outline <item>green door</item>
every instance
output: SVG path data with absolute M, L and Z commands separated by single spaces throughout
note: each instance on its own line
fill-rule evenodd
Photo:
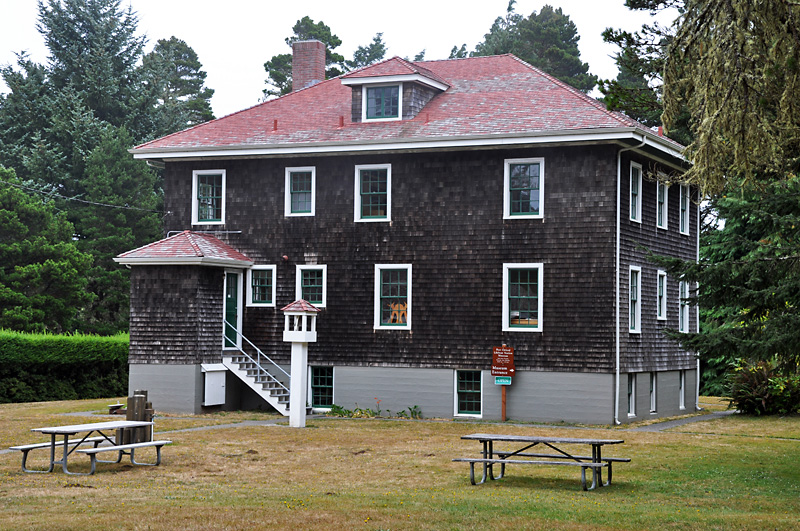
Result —
M 228 324 L 225 325 L 225 341 L 224 346 L 227 348 L 235 348 L 238 344 L 236 328 L 238 325 L 238 311 L 239 307 L 238 286 L 238 274 L 234 273 L 226 273 L 225 315 L 225 320 Z

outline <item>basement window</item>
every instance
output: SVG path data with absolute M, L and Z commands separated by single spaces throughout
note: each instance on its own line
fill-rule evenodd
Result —
M 481 416 L 482 412 L 482 384 L 481 371 L 469 370 L 460 370 L 456 372 L 456 414 L 460 416 Z
M 333 367 L 317 367 L 311 366 L 311 405 L 315 408 L 331 408 L 334 402 L 333 399 Z

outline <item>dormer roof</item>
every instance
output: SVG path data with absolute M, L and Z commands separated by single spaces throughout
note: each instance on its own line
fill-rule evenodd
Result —
M 398 57 L 394 58 L 356 70 L 340 77 L 342 84 L 347 86 L 381 83 L 404 82 L 412 81 L 421 83 L 443 91 L 449 89 L 449 83 L 429 69 Z

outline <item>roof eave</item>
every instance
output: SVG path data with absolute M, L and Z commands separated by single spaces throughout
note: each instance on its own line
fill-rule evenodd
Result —
M 226 267 L 249 268 L 255 263 L 249 260 L 225 259 L 221 258 L 197 257 L 128 257 L 120 256 L 113 259 L 116 262 L 122 265 L 131 266 L 194 266 L 221 267 Z
M 528 144 L 542 144 L 608 142 L 632 140 L 643 141 L 649 146 L 672 158 L 685 161 L 679 145 L 666 138 L 638 127 L 624 127 L 516 133 L 510 134 L 468 135 L 457 137 L 452 136 L 439 138 L 431 137 L 397 138 L 366 141 L 291 143 L 275 144 L 157 148 L 135 148 L 128 151 L 137 159 L 173 160 L 196 158 L 242 157 L 248 158 L 288 155 L 303 155 L 413 150 L 427 150 L 461 148 L 500 147 Z

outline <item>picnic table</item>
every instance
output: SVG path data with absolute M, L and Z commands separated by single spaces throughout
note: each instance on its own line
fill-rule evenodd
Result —
M 602 446 L 622 444 L 623 440 L 553 437 L 475 433 L 463 436 L 462 439 L 479 441 L 482 445 L 481 458 L 455 458 L 453 461 L 470 463 L 470 480 L 473 485 L 484 483 L 487 479 L 493 480 L 505 477 L 505 465 L 510 464 L 581 466 L 581 482 L 583 490 L 592 490 L 598 487 L 610 485 L 612 478 L 612 462 L 629 462 L 630 458 L 610 457 L 602 457 Z M 577 455 L 564 449 L 568 445 L 591 445 L 591 455 Z M 494 445 L 497 442 L 515 443 L 519 448 L 515 450 L 495 450 Z M 476 463 L 483 464 L 483 475 L 481 481 L 476 483 L 474 469 Z M 552 451 L 545 453 L 534 453 L 526 451 L 539 445 L 548 448 Z M 592 486 L 587 488 L 586 473 L 587 468 L 592 470 Z M 603 484 L 601 472 L 602 468 L 608 468 L 608 481 Z M 498 463 L 501 467 L 500 473 L 496 478 L 492 467 Z M 509 459 L 520 457 L 537 459 Z
M 132 464 L 154 466 L 161 463 L 161 447 L 172 442 L 166 440 L 141 442 L 128 444 L 117 444 L 123 442 L 124 431 L 153 426 L 153 422 L 147 421 L 139 421 L 117 420 L 91 423 L 35 428 L 32 431 L 50 435 L 50 442 L 38 443 L 11 447 L 12 450 L 19 450 L 23 452 L 22 463 L 22 471 L 32 473 L 48 473 L 53 471 L 56 465 L 61 464 L 64 473 L 72 475 L 83 475 L 94 474 L 96 467 L 96 462 L 119 463 L 124 455 L 130 455 Z M 49 448 L 50 456 L 49 467 L 45 470 L 33 470 L 26 467 L 28 452 L 40 448 Z M 68 471 L 68 457 L 75 451 L 91 456 L 91 471 L 87 474 Z M 134 454 L 136 448 L 148 447 L 155 446 L 157 451 L 157 459 L 155 463 L 144 463 L 136 462 Z M 117 459 L 110 461 L 102 461 L 97 459 L 97 454 L 104 452 L 118 452 Z M 60 459 L 56 459 L 56 450 L 60 445 L 63 449 L 63 454 Z M 92 448 L 79 448 L 91 442 Z M 77 436 L 82 435 L 71 440 L 70 436 Z M 92 433 L 98 434 L 91 438 Z

